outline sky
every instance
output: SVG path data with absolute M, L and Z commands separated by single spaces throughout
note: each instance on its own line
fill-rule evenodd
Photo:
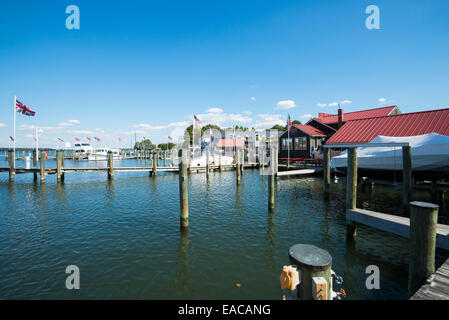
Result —
M 449 99 L 449 0 L 380 0 L 210 1 L 99 1 L 63 0 L 39 1 L 0 1 L 0 147 L 7 147 L 13 134 L 14 96 L 37 112 L 35 118 L 17 114 L 16 147 L 32 147 L 35 128 L 40 127 L 40 146 L 57 147 L 57 137 L 73 145 L 75 138 L 99 137 L 105 145 L 113 147 L 130 147 L 135 139 L 149 138 L 155 143 L 168 142 L 168 135 L 176 139 L 193 120 L 194 113 L 204 124 L 212 123 L 225 127 L 236 125 L 262 129 L 286 122 L 287 116 L 304 122 L 321 112 L 336 113 L 339 104 L 348 112 L 396 104 L 402 112 L 448 108 Z M 80 28 L 69 30 L 66 26 L 66 7 L 74 4 L 80 9 Z M 379 8 L 379 29 L 368 29 L 366 7 L 373 4 Z

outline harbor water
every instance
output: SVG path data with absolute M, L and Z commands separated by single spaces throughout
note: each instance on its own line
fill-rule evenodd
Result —
M 246 169 L 240 185 L 236 185 L 235 171 L 213 172 L 207 180 L 205 173 L 189 175 L 189 196 L 190 226 L 188 232 L 181 232 L 179 226 L 179 203 L 178 174 L 160 172 L 155 178 L 144 172 L 116 172 L 113 181 L 108 181 L 106 172 L 66 173 L 64 183 L 57 184 L 55 175 L 47 176 L 45 185 L 33 181 L 32 174 L 16 175 L 14 183 L 8 183 L 8 173 L 0 173 L 0 299 L 281 299 L 284 292 L 280 289 L 279 278 L 283 265 L 289 264 L 287 248 L 298 243 L 313 244 L 328 251 L 333 258 L 333 270 L 344 279 L 343 287 L 347 294 L 347 299 L 407 299 L 408 257 L 408 243 L 407 239 L 364 226 L 359 226 L 357 241 L 351 244 L 346 242 L 345 208 L 345 180 L 333 183 L 330 201 L 324 200 L 321 177 L 290 178 L 276 181 L 275 210 L 270 213 L 267 208 L 267 177 L 261 176 L 258 170 Z M 372 190 L 358 191 L 357 207 L 395 214 L 401 213 L 401 189 L 390 186 L 377 186 Z M 65 285 L 67 275 L 65 271 L 70 264 L 80 268 L 80 290 L 68 290 Z M 380 270 L 380 290 L 366 289 L 366 267 L 376 265 Z M 87 166 L 106 166 L 105 162 L 99 163 L 65 160 L 65 167 Z M 137 160 L 115 161 L 115 166 L 137 166 L 146 164 Z M 430 193 L 424 191 L 412 194 L 414 200 L 430 201 Z M 441 204 L 440 222 L 449 223 L 447 204 Z M 448 252 L 437 251 L 437 267 Z M 55 160 L 47 160 L 46 167 L 55 167 Z M 2 156 L 0 166 L 8 165 Z

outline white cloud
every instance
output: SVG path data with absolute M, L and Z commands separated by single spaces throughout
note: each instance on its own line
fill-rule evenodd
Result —
M 242 113 L 246 115 L 250 115 L 253 113 L 250 111 L 243 111 Z
M 384 103 L 388 100 L 385 98 L 380 98 L 377 100 L 381 103 Z
M 275 125 L 282 125 L 282 126 L 286 125 L 286 121 L 283 119 L 281 119 L 285 116 L 278 114 L 261 114 L 257 115 L 262 119 L 256 121 L 254 125 L 255 128 L 260 129 L 265 129 L 273 127 Z
M 319 103 L 316 105 L 321 108 L 323 108 L 327 106 L 327 104 Z
M 277 103 L 276 110 L 288 110 L 296 107 L 296 105 L 294 101 L 292 100 L 282 100 Z
M 71 127 L 75 125 L 71 123 L 62 122 L 64 123 L 59 123 L 58 126 L 63 127 Z
M 350 100 L 343 100 L 342 102 L 341 100 L 341 105 L 350 104 L 353 102 Z
M 256 98 L 254 97 L 250 97 L 250 100 L 255 101 L 256 101 Z
M 302 119 L 309 119 L 313 118 L 313 115 L 311 114 L 305 114 L 299 117 Z
M 330 107 L 334 107 L 338 106 L 338 102 L 331 102 L 333 103 L 329 103 L 328 106 Z
M 83 134 L 81 135 L 91 135 L 95 133 L 94 131 L 88 130 L 67 130 L 65 133 L 70 134 L 79 135 Z
M 80 121 L 78 120 L 68 120 L 68 123 L 75 124 L 80 124 Z
M 1 123 L 0 123 L 0 128 L 8 127 L 6 126 L 8 125 Z
M 220 108 L 210 108 L 205 111 L 208 113 L 221 113 L 224 111 Z

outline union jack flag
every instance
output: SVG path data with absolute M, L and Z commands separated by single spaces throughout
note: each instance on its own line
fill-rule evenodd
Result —
M 35 116 L 35 111 L 32 110 L 28 107 L 22 103 L 18 100 L 16 98 L 16 111 L 24 115 L 29 116 Z

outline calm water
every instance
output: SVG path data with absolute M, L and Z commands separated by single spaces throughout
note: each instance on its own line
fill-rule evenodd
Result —
M 267 178 L 259 175 L 258 171 L 247 169 L 240 186 L 236 187 L 234 171 L 212 173 L 208 182 L 204 174 L 191 174 L 189 181 L 190 227 L 188 233 L 182 234 L 179 229 L 179 208 L 178 175 L 161 173 L 158 177 L 149 177 L 147 173 L 115 173 L 115 180 L 108 183 L 106 173 L 66 173 L 65 184 L 57 185 L 55 176 L 47 176 L 47 185 L 33 184 L 32 175 L 17 175 L 15 184 L 8 184 L 8 173 L 0 173 L 0 299 L 70 299 L 85 298 L 92 299 L 280 299 L 283 293 L 278 282 L 282 266 L 289 263 L 287 252 L 290 246 L 297 243 L 313 244 L 329 251 L 333 258 L 333 269 L 344 278 L 344 287 L 350 299 L 403 299 L 407 298 L 408 244 L 406 239 L 366 227 L 359 227 L 356 245 L 347 245 L 345 240 L 344 195 L 345 184 L 342 180 L 332 186 L 332 196 L 329 202 L 322 201 L 321 178 L 308 178 L 281 180 L 277 182 L 276 209 L 271 215 L 267 210 Z M 391 213 L 400 212 L 401 189 L 375 187 L 374 192 L 358 193 L 358 206 Z M 81 273 L 81 290 L 71 292 L 65 288 L 65 267 L 72 264 L 77 265 Z M 365 267 L 373 264 L 379 266 L 381 271 L 381 290 L 370 291 L 365 288 Z M 85 165 L 87 163 L 65 160 L 66 167 Z M 136 160 L 116 163 L 116 165 L 131 166 L 139 164 Z M 428 193 L 414 194 L 414 199 L 428 200 Z M 437 251 L 439 264 L 448 253 Z M 48 161 L 47 166 L 54 167 L 54 161 Z M 447 218 L 447 206 L 441 210 Z M 6 164 L 1 158 L 0 166 Z

